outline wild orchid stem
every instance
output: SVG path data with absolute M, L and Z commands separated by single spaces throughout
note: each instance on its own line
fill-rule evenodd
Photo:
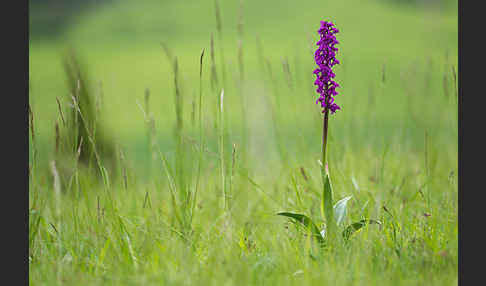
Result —
M 329 113 L 329 109 L 327 108 L 326 107 L 323 122 L 323 128 L 322 147 L 322 159 L 321 157 L 322 166 L 325 167 L 327 162 L 326 161 L 326 153 L 327 141 L 328 125 Z

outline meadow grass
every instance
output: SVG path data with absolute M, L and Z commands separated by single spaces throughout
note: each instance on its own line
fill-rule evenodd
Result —
M 30 42 L 29 225 L 29 285 L 389 285 L 456 285 L 458 280 L 457 151 L 457 17 L 430 12 L 401 10 L 373 3 L 345 1 L 332 5 L 325 3 L 314 10 L 310 4 L 280 6 L 266 16 L 273 25 L 261 25 L 263 8 L 251 1 L 240 3 L 194 3 L 179 20 L 169 11 L 181 11 L 180 4 L 164 4 L 164 10 L 148 0 L 139 5 L 123 1 L 110 10 L 96 11 L 71 29 L 69 39 L 56 42 Z M 307 232 L 276 213 L 289 210 L 307 214 L 321 227 L 320 204 L 322 186 L 320 169 L 322 118 L 312 78 L 315 32 L 323 15 L 335 17 L 341 32 L 336 72 L 340 93 L 335 99 L 343 109 L 330 117 L 327 158 L 336 201 L 350 195 L 346 224 L 365 218 L 379 219 L 383 224 L 364 227 L 348 241 L 323 250 Z M 59 54 L 66 42 L 74 45 L 91 71 L 90 75 L 95 91 L 92 96 L 103 102 L 93 114 L 116 147 L 116 164 L 106 167 L 102 154 L 87 165 L 79 161 L 80 149 L 74 150 L 62 166 L 56 151 L 69 132 L 64 123 L 70 103 Z M 113 27 L 110 20 L 125 25 L 135 13 L 148 13 L 131 25 L 139 36 L 130 43 L 122 36 L 92 27 Z M 169 39 L 159 39 L 156 24 L 173 23 L 177 28 L 165 34 Z M 198 12 L 211 16 L 197 18 L 197 26 L 190 30 L 186 22 Z M 83 138 L 83 142 L 97 150 L 96 138 Z M 360 14 L 367 12 L 377 16 L 367 22 Z M 293 8 L 296 12 L 291 24 L 281 20 L 290 17 Z M 364 23 L 371 32 L 364 37 Z M 154 17 L 161 12 L 168 17 Z M 82 40 L 95 40 L 93 45 Z

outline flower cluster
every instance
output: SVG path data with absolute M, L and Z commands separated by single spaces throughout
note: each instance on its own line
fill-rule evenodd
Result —
M 333 80 L 335 76 L 332 70 L 333 66 L 340 63 L 335 57 L 335 54 L 338 49 L 334 46 L 339 43 L 336 39 L 335 34 L 339 32 L 332 22 L 321 21 L 321 26 L 318 31 L 320 35 L 320 40 L 317 42 L 318 48 L 315 53 L 314 57 L 318 68 L 313 72 L 317 77 L 314 84 L 318 86 L 317 91 L 320 95 L 315 104 L 320 104 L 324 111 L 328 108 L 333 113 L 341 107 L 334 103 L 334 96 L 338 94 L 335 89 L 340 85 Z

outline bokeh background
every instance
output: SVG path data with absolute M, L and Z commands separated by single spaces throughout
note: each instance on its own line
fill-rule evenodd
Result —
M 458 257 L 457 175 L 458 163 L 458 95 L 457 91 L 458 31 L 457 1 L 433 0 L 241 0 L 158 0 L 29 0 L 29 102 L 31 110 L 29 149 L 29 280 L 34 285 L 340 285 L 457 285 Z M 321 19 L 333 21 L 339 29 L 339 65 L 335 66 L 336 80 L 340 85 L 335 101 L 342 109 L 330 117 L 327 156 L 334 202 L 349 196 L 345 226 L 365 218 L 381 220 L 382 224 L 366 226 L 348 242 L 320 250 L 307 233 L 276 213 L 283 211 L 304 213 L 323 229 L 326 222 L 321 214 L 322 185 L 320 168 L 322 119 L 314 84 L 314 53 Z M 77 85 L 76 69 L 64 64 L 74 52 L 83 72 L 83 84 Z M 178 60 L 177 86 L 167 51 Z M 84 111 L 74 113 L 72 95 L 75 91 Z M 93 125 L 83 129 L 77 116 L 81 114 Z M 205 49 L 201 86 L 199 78 L 201 50 Z M 78 163 L 77 131 L 84 139 Z M 221 26 L 217 25 L 215 3 L 219 3 Z M 95 141 L 86 140 L 86 128 L 95 134 Z M 225 88 L 222 113 L 219 105 L 221 89 Z M 199 93 L 202 89 L 202 113 L 199 121 Z M 212 81 L 213 59 L 217 81 Z
M 250 153 L 256 158 L 268 158 L 254 161 L 254 168 L 266 170 L 278 157 L 272 131 L 274 127 L 268 102 L 276 94 L 280 100 L 276 106 L 282 115 L 278 124 L 292 160 L 298 161 L 308 156 L 316 159 L 320 150 L 320 131 L 319 108 L 315 105 L 313 52 L 320 20 L 331 19 L 341 31 L 338 57 L 342 63 L 336 70 L 337 80 L 341 85 L 336 101 L 343 107 L 333 119 L 330 137 L 339 138 L 339 143 L 331 146 L 338 157 L 348 152 L 354 155 L 371 148 L 378 155 L 387 145 L 399 147 L 402 152 L 423 151 L 425 131 L 444 152 L 456 153 L 457 121 L 449 106 L 454 100 L 453 69 L 457 70 L 457 2 L 445 0 L 366 0 L 310 1 L 270 0 L 220 1 L 222 24 L 222 42 L 216 32 L 215 1 L 195 1 L 106 0 L 102 1 L 29 0 L 29 63 L 30 103 L 35 113 L 39 147 L 39 160 L 47 160 L 52 156 L 56 122 L 60 121 L 56 96 L 67 103 L 69 95 L 62 59 L 70 49 L 74 49 L 88 72 L 96 92 L 103 99 L 101 119 L 106 131 L 128 153 L 134 169 L 143 176 L 147 158 L 146 125 L 138 103 L 143 105 L 145 90 L 150 89 L 151 108 L 156 124 L 157 141 L 168 152 L 174 147 L 173 132 L 175 118 L 173 77 L 170 66 L 161 46 L 164 42 L 178 58 L 183 89 L 184 117 L 189 128 L 198 92 L 199 57 L 202 49 L 206 50 L 203 77 L 205 82 L 206 114 L 204 122 L 208 138 L 217 137 L 211 120 L 219 91 L 213 92 L 209 86 L 210 62 L 210 38 L 213 33 L 218 70 L 222 67 L 220 55 L 223 48 L 228 77 L 225 95 L 231 143 L 241 144 L 241 120 L 247 120 Z M 244 65 L 246 118 L 242 116 L 238 92 L 239 64 L 238 40 L 242 43 Z M 296 150 L 310 150 L 305 154 Z M 243 33 L 238 33 L 239 23 Z

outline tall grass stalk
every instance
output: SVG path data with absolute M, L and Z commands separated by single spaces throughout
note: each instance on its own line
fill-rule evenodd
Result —
M 178 62 L 177 57 L 173 57 L 167 46 L 163 45 L 165 51 L 170 61 L 173 68 L 174 96 L 174 102 L 176 114 L 175 131 L 174 129 L 176 140 L 176 179 L 180 202 L 186 202 L 188 198 L 186 189 L 184 185 L 184 165 L 183 134 L 183 119 L 182 114 L 183 110 L 182 97 L 179 82 L 179 74 Z
M 425 134 L 424 147 L 424 162 L 425 178 L 425 182 L 423 187 L 425 192 L 427 196 L 426 200 L 427 202 L 427 208 L 431 209 L 430 208 L 431 202 L 430 203 L 431 197 L 431 195 L 428 186 L 431 176 L 430 178 L 429 153 L 429 137 L 428 130 L 425 130 Z
M 34 116 L 31 105 L 29 104 L 28 108 L 29 120 L 29 125 L 31 142 L 32 158 L 30 169 L 30 175 L 32 183 L 36 182 L 35 181 L 36 163 L 37 151 L 35 135 Z
M 53 184 L 54 198 L 55 208 L 54 217 L 58 227 L 54 228 L 56 232 L 57 246 L 57 278 L 59 282 L 62 274 L 62 261 L 61 261 L 63 245 L 62 242 L 62 209 L 61 186 L 60 177 L 56 167 L 55 159 L 50 162 L 51 171 L 53 178 Z
M 219 107 L 220 105 L 219 112 L 219 150 L 221 178 L 221 182 L 223 198 L 223 209 L 225 213 L 229 205 L 227 201 L 228 199 L 226 189 L 226 177 L 225 168 L 224 145 L 224 122 L 223 118 L 224 112 L 223 106 L 224 98 L 224 89 L 222 89 L 220 94 L 219 101 Z
M 176 126 L 175 130 L 176 138 L 176 175 L 178 184 L 178 188 L 180 197 L 180 202 L 184 204 L 189 199 L 188 192 L 185 185 L 184 155 L 183 128 L 183 119 L 182 114 L 183 110 L 182 97 L 180 88 L 179 84 L 178 67 L 178 62 L 176 56 L 174 59 L 174 76 L 175 98 L 176 120 Z
M 456 100 L 457 103 L 458 92 L 457 87 L 457 80 L 456 71 L 454 66 L 451 66 L 453 81 L 454 88 L 454 92 Z
M 58 103 L 58 108 L 61 119 L 62 122 L 64 127 L 68 126 L 66 124 L 66 119 L 65 121 L 64 116 L 62 110 L 60 99 L 57 97 L 56 96 L 57 105 Z
M 145 111 L 141 110 L 144 112 L 144 117 L 146 118 L 147 138 L 148 164 L 147 162 L 149 178 L 152 175 L 153 163 L 157 156 L 155 145 L 156 136 L 155 123 L 153 115 L 150 110 L 150 89 L 146 88 L 144 97 L 145 105 Z
M 238 63 L 239 67 L 240 81 L 243 82 L 244 78 L 244 69 L 243 48 L 243 29 L 244 25 L 243 20 L 243 0 L 240 0 L 239 13 L 237 25 L 238 43 Z
M 218 83 L 218 79 L 216 65 L 215 55 L 214 42 L 214 38 L 213 33 L 211 33 L 210 42 L 210 50 L 211 68 L 210 79 L 212 90 L 213 88 L 213 92 L 216 92 L 216 90 Z
M 71 177 L 70 177 L 68 185 L 67 190 L 71 190 L 73 182 L 73 180 L 75 181 L 77 188 L 76 193 L 78 196 L 79 199 L 80 186 L 79 188 L 79 179 L 78 168 L 79 160 L 81 153 L 81 149 L 83 145 L 83 137 L 80 138 L 80 143 L 78 147 L 76 154 L 75 152 L 75 157 L 74 161 L 73 170 Z
M 199 125 L 199 148 L 198 169 L 196 183 L 194 194 L 192 197 L 192 205 L 191 218 L 194 214 L 195 208 L 197 201 L 197 194 L 200 187 L 201 168 L 203 159 L 204 143 L 203 120 L 202 112 L 203 108 L 203 103 L 202 99 L 203 93 L 202 87 L 203 59 L 205 50 L 203 47 L 200 57 L 199 83 L 199 110 L 198 114 L 199 118 L 198 117 Z
M 233 187 L 233 182 L 234 174 L 236 166 L 236 146 L 237 145 L 233 144 L 232 152 L 232 156 L 231 173 L 229 178 L 228 201 L 228 210 L 230 210 L 232 209 L 232 205 L 231 203 L 234 196 Z
M 222 80 L 223 88 L 227 87 L 226 86 L 226 65 L 224 49 L 223 37 L 222 22 L 221 15 L 221 11 L 219 3 L 219 0 L 215 0 L 215 9 L 216 29 L 218 34 L 220 50 L 220 55 L 222 75 Z
M 247 116 L 245 94 L 244 69 L 243 46 L 243 2 L 244 1 L 240 0 L 238 21 L 237 23 L 238 45 L 238 54 L 239 80 L 238 91 L 240 99 L 241 113 L 242 118 L 241 122 L 242 130 L 241 134 L 242 138 L 242 149 L 241 153 L 242 159 L 242 163 L 245 167 L 247 161 L 248 137 L 249 135 L 247 131 Z
M 120 165 L 122 173 L 123 186 L 124 186 L 125 191 L 128 191 L 128 177 L 125 162 L 125 157 L 122 150 L 120 149 L 119 148 L 119 153 Z M 150 162 L 152 161 L 151 159 Z

